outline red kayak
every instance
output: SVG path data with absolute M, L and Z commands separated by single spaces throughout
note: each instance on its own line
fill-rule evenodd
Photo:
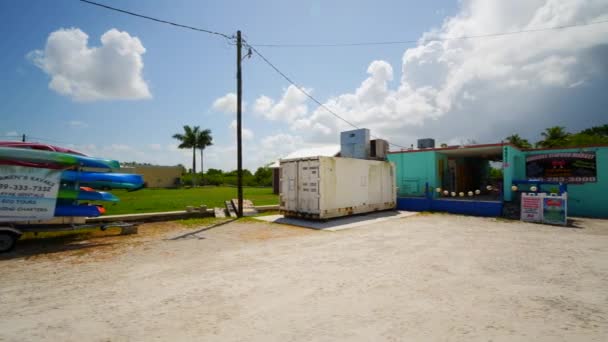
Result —
M 86 156 L 86 154 L 73 150 L 65 148 L 52 145 L 33 142 L 0 141 L 0 147 L 22 148 L 48 151 L 65 153 Z M 52 163 L 35 163 L 17 160 L 0 160 L 0 165 L 13 165 L 20 166 L 41 168 L 56 169 L 66 169 L 66 166 L 64 165 Z
M 33 142 L 26 142 L 4 141 L 0 141 L 0 147 L 26 148 L 40 150 L 73 154 L 77 155 L 86 156 L 86 154 L 73 150 L 65 148 L 52 145 L 45 144 Z

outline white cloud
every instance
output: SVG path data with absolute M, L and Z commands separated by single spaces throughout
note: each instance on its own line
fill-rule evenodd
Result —
M 111 144 L 110 147 L 112 150 L 117 151 L 130 151 L 134 149 L 130 146 L 125 144 Z
M 371 62 L 367 71 L 369 75 L 354 91 L 329 98 L 325 102 L 326 106 L 355 125 L 372 129 L 372 133 L 398 142 L 426 135 L 446 140 L 463 135 L 477 139 L 481 136 L 497 141 L 516 125 L 517 120 L 529 120 L 532 107 L 541 118 L 543 107 L 548 112 L 554 111 L 548 106 L 562 95 L 554 90 L 559 89 L 563 92 L 602 77 L 598 70 L 605 72 L 606 49 L 594 51 L 608 43 L 608 25 L 597 25 L 558 30 L 542 31 L 488 38 L 436 40 L 432 38 L 448 38 L 579 24 L 608 19 L 608 0 L 467 0 L 461 2 L 461 10 L 457 15 L 445 19 L 440 28 L 431 30 L 424 34 L 416 46 L 405 50 L 400 68 L 401 74 L 397 85 L 390 85 L 395 73 L 387 61 L 378 60 Z M 285 119 L 293 130 L 312 132 L 305 140 L 326 141 L 335 140 L 339 131 L 352 128 L 320 107 L 307 113 L 304 94 L 299 94 L 299 106 L 279 106 L 283 100 L 276 103 L 270 98 L 258 98 L 263 116 L 270 120 Z M 510 129 L 497 123 L 511 119 Z M 497 125 L 489 130 L 487 124 Z M 569 120 L 564 115 L 559 120 Z M 540 126 L 546 121 L 538 120 Z M 561 122 L 551 113 L 556 122 Z
M 227 94 L 219 98 L 214 101 L 212 107 L 214 110 L 228 114 L 233 114 L 237 112 L 237 95 L 233 93 L 227 93 Z M 243 105 L 243 112 L 244 110 L 244 103 Z
M 264 113 L 269 112 L 274 104 L 273 100 L 267 96 L 262 95 L 262 96 L 257 99 L 256 100 L 254 104 L 254 112 L 259 114 L 263 114 Z
M 570 57 L 550 56 L 539 62 L 527 64 L 520 69 L 524 72 L 528 72 L 539 77 L 539 80 L 542 85 L 564 86 L 569 83 L 571 77 L 569 71 L 571 66 L 576 63 L 576 58 Z M 581 81 L 577 81 L 576 83 Z
M 280 149 L 288 151 L 294 150 L 300 147 L 303 141 L 301 137 L 283 133 L 279 133 L 279 134 L 268 136 L 262 139 L 261 143 L 261 147 L 267 149 Z
M 51 77 L 49 88 L 62 95 L 68 96 L 77 101 L 114 100 L 129 100 L 150 98 L 151 94 L 142 76 L 143 64 L 142 56 L 146 51 L 140 40 L 126 32 L 115 29 L 111 29 L 101 36 L 101 46 L 95 47 L 88 47 L 88 35 L 76 27 L 68 29 L 60 29 L 51 33 L 48 37 L 44 51 L 40 50 L 31 51 L 28 55 L 35 64 Z
M 251 130 L 244 127 L 242 127 L 242 138 L 246 140 L 250 140 L 253 139 L 254 135 L 254 134 Z M 229 127 L 235 137 L 236 137 L 236 132 L 237 124 L 236 120 L 234 120 L 230 123 Z
M 151 150 L 158 151 L 162 151 L 162 145 L 160 144 L 149 144 L 148 146 Z
M 68 122 L 68 124 L 69 126 L 75 128 L 85 128 L 89 126 L 88 124 L 82 121 L 74 120 L 72 120 Z
M 308 97 L 294 86 L 292 84 L 284 90 L 282 98 L 276 103 L 268 97 L 263 95 L 255 101 L 254 112 L 269 120 L 281 120 L 287 122 L 293 121 L 307 114 L 308 108 L 306 104 Z M 303 89 L 309 93 L 313 90 L 310 89 Z
M 254 157 L 260 165 L 275 161 L 280 158 L 283 157 L 296 150 L 301 149 L 308 145 L 304 143 L 304 139 L 300 136 L 283 133 L 278 133 L 276 134 L 264 137 L 260 142 Z

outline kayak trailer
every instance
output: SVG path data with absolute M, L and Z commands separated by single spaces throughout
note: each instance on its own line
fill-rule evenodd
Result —
M 24 233 L 29 232 L 35 233 L 46 232 L 73 231 L 84 229 L 99 228 L 102 232 L 109 228 L 121 228 L 121 235 L 133 234 L 137 233 L 138 227 L 138 223 L 115 222 L 105 223 L 96 223 L 86 224 L 85 218 L 75 217 L 55 217 L 55 219 L 43 221 L 31 221 L 14 223 L 8 222 L 0 222 L 0 253 L 8 252 L 14 249 L 17 242 Z

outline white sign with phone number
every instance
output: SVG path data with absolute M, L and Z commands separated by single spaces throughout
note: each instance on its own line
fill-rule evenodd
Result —
M 0 222 L 14 221 L 41 220 L 53 218 L 54 214 L 60 182 L 61 170 L 55 170 L 17 166 L 0 165 Z

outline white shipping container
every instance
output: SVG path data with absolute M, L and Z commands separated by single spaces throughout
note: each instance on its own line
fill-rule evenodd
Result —
M 280 163 L 280 212 L 286 216 L 295 216 L 324 219 L 374 211 L 393 209 L 396 203 L 395 170 L 394 164 L 389 162 L 349 158 L 329 157 L 309 157 L 297 159 L 283 160 Z

